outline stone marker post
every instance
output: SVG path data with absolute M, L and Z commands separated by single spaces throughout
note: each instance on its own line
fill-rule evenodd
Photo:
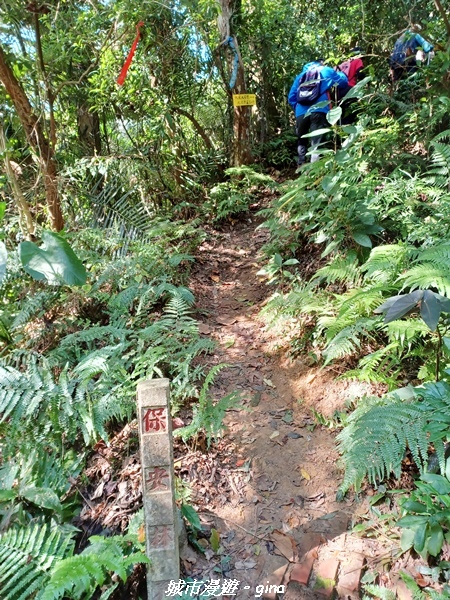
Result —
M 173 453 L 172 432 L 169 401 L 169 379 L 156 379 L 137 383 L 137 411 L 139 423 L 142 475 L 143 498 L 145 521 L 146 543 L 146 552 L 151 561 L 147 571 L 148 593 L 148 600 L 164 600 L 165 596 L 164 592 L 167 588 L 170 580 L 178 581 L 180 576 L 177 516 L 174 493 Z

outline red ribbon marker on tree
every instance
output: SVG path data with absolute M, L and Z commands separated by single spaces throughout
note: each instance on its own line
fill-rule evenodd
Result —
M 145 23 L 141 21 L 136 25 L 137 34 L 131 48 L 126 60 L 123 66 L 117 81 L 118 85 L 123 85 L 127 75 L 127 72 L 130 66 L 134 56 L 134 54 L 140 38 L 140 29 Z

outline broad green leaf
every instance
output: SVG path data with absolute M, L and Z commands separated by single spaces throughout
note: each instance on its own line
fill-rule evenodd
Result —
M 22 242 L 19 247 L 19 256 L 25 271 L 31 275 L 35 280 L 45 280 L 50 284 L 55 285 L 63 283 L 70 285 L 82 285 L 86 282 L 87 274 L 84 266 L 75 254 L 67 242 L 59 235 L 53 232 L 45 231 L 42 236 L 44 244 L 40 247 L 31 242 Z
M 440 303 L 433 293 L 425 289 L 420 305 L 420 313 L 422 318 L 427 325 L 431 331 L 435 331 L 440 317 L 441 307 Z
M 350 89 L 341 101 L 341 104 L 346 100 L 357 97 L 359 98 L 362 97 L 363 93 L 362 87 L 363 88 L 371 81 L 371 77 L 369 76 L 368 76 L 351 88 Z
M 405 552 L 410 549 L 413 545 L 414 542 L 415 532 L 413 529 L 403 529 L 401 536 L 400 545 L 401 545 L 401 549 Z
M 283 262 L 282 258 L 280 254 L 277 253 L 273 256 L 273 260 L 275 264 L 279 267 L 282 267 Z
M 441 312 L 450 313 L 450 299 L 443 296 L 439 294 L 434 293 L 434 294 L 438 299 L 441 306 Z
M 0 202 L 0 222 L 3 218 L 5 213 L 6 207 L 6 202 Z
M 346 133 L 350 135 L 351 134 L 357 133 L 358 131 L 357 127 L 356 127 L 353 125 L 344 125 L 343 127 L 342 125 L 342 130 Z
M 321 183 L 321 185 L 324 191 L 328 194 L 332 194 L 337 184 L 339 183 L 340 179 L 339 175 L 326 175 L 323 179 Z
M 445 336 L 443 338 L 443 346 L 442 346 L 444 351 L 447 356 L 450 356 L 450 338 Z
M 197 512 L 191 505 L 187 504 L 181 504 L 181 512 L 182 514 L 195 531 L 199 531 L 203 529 Z
M 422 513 L 426 513 L 428 512 L 427 507 L 423 504 L 419 502 L 411 500 L 407 500 L 406 502 L 402 503 L 402 508 L 408 511 L 409 512 Z
M 356 243 L 364 247 L 372 248 L 372 243 L 369 236 L 363 233 L 358 232 L 354 232 L 353 234 L 352 232 L 352 237 Z
M 19 492 L 20 496 L 40 507 L 53 510 L 59 513 L 62 509 L 61 503 L 55 492 L 49 488 L 45 488 L 30 486 L 21 488 Z
M 7 502 L 17 497 L 17 491 L 14 489 L 0 489 L 0 502 Z
M 428 531 L 428 522 L 425 522 L 417 528 L 414 538 L 414 548 L 417 552 L 421 552 L 424 548 L 427 535 Z
M 385 312 L 390 308 L 391 308 L 400 297 L 399 295 L 388 298 L 388 299 L 382 304 L 374 310 L 374 313 L 379 314 L 383 313 L 381 312 Z
M 408 528 L 415 529 L 423 524 L 428 522 L 428 516 L 421 516 L 408 515 L 397 521 L 397 526 L 404 528 Z
M 297 264 L 300 262 L 297 259 L 293 258 L 291 259 L 287 259 L 283 264 L 284 266 L 288 266 Z
M 336 152 L 335 159 L 337 164 L 342 165 L 349 161 L 352 157 L 351 154 L 344 150 L 339 150 Z
M 430 534 L 427 545 L 428 552 L 433 556 L 437 556 L 441 550 L 444 541 L 444 537 L 443 533 L 442 528 L 439 524 L 435 523 L 430 526 Z
M 342 115 L 342 110 L 341 106 L 337 106 L 332 109 L 327 113 L 326 117 L 328 121 L 331 125 L 335 125 L 340 119 Z
M 420 478 L 427 483 L 431 484 L 438 494 L 450 494 L 450 481 L 446 478 L 441 475 L 430 473 L 424 473 Z
M 314 104 L 309 108 L 305 114 L 305 116 L 308 116 L 312 114 L 312 112 L 316 112 L 314 111 L 319 108 L 323 108 L 328 107 L 330 103 L 329 100 L 325 100 Z
M 325 249 L 322 253 L 320 258 L 324 258 L 327 256 L 337 248 L 338 248 L 339 244 L 340 244 L 340 240 L 334 240 L 328 244 Z
M 6 273 L 7 261 L 7 253 L 6 248 L 4 243 L 0 241 L 0 284 L 3 279 Z
M 323 135 L 332 131 L 330 128 L 322 128 L 309 133 L 305 134 L 301 136 L 302 140 L 304 138 L 310 138 L 315 137 L 321 135 Z

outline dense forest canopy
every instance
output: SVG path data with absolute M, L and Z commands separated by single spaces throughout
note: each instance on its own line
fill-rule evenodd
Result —
M 334 4 L 293 2 L 222 2 L 153 3 L 101 2 L 2 2 L 1 66 L 3 122 L 8 148 L 25 173 L 20 182 L 25 196 L 42 171 L 38 189 L 43 187 L 53 229 L 62 229 L 65 214 L 92 206 L 86 194 L 98 195 L 98 180 L 107 178 L 110 189 L 103 201 L 114 202 L 128 193 L 127 205 L 137 206 L 141 201 L 148 207 L 176 204 L 182 196 L 202 194 L 202 183 L 215 178 L 227 166 L 287 157 L 286 134 L 290 129 L 292 116 L 285 99 L 290 84 L 305 62 L 322 55 L 334 64 L 346 57 L 351 46 L 362 46 L 375 91 L 388 83 L 387 59 L 398 35 L 413 23 L 420 23 L 426 36 L 440 49 L 433 75 L 446 90 L 447 18 L 440 1 L 414 4 L 407 2 L 349 2 Z M 142 20 L 141 38 L 124 86 L 117 85 L 117 77 Z M 252 112 L 247 106 L 232 110 L 231 93 L 256 93 L 257 105 Z

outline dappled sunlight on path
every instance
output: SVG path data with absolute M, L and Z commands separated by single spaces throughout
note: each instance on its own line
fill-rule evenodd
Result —
M 256 274 L 261 267 L 258 252 L 269 236 L 265 229 L 257 229 L 255 220 L 250 220 L 221 232 L 212 232 L 200 249 L 190 285 L 196 296 L 201 332 L 219 343 L 216 352 L 204 360 L 210 366 L 225 363 L 229 366 L 218 374 L 213 390 L 215 399 L 237 390 L 241 395 L 240 405 L 228 411 L 225 421 L 226 431 L 221 442 L 228 449 L 225 476 L 229 479 L 228 494 L 224 494 L 214 473 L 205 495 L 205 480 L 187 477 L 193 490 L 192 501 L 197 508 L 207 530 L 215 529 L 220 533 L 221 549 L 215 554 L 205 540 L 206 556 L 184 561 L 186 575 L 199 579 L 230 578 L 241 581 L 240 599 L 254 598 L 256 585 L 287 583 L 292 577 L 291 598 L 325 597 L 332 592 L 339 572 L 349 594 L 358 594 L 359 575 L 364 562 L 379 551 L 379 544 L 362 548 L 360 541 L 346 532 L 359 505 L 352 499 L 337 504 L 335 497 L 342 474 L 338 468 L 334 433 L 316 424 L 312 409 L 328 416 L 343 406 L 348 394 L 349 382 L 336 382 L 331 371 L 321 371 L 303 359 L 290 360 L 284 339 L 266 326 L 259 312 L 273 290 Z M 345 569 L 350 572 L 345 580 Z

